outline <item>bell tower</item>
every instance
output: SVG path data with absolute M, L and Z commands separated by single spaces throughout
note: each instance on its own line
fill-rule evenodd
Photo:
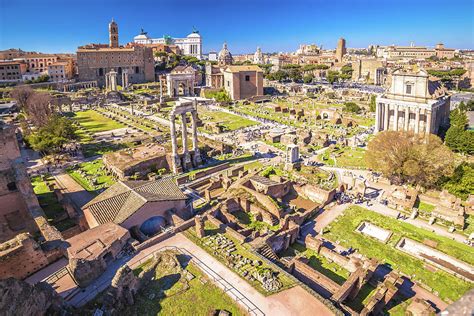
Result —
M 119 46 L 118 37 L 118 26 L 116 22 L 112 19 L 112 20 L 109 24 L 109 46 L 112 48 L 116 48 Z

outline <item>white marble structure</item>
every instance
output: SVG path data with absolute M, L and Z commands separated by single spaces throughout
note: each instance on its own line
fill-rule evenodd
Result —
M 421 70 L 416 73 L 408 73 L 398 69 L 393 72 L 391 86 L 387 92 L 376 99 L 376 124 L 374 133 L 387 130 L 402 131 L 412 131 L 417 134 L 437 134 L 440 126 L 446 124 L 449 116 L 449 108 L 450 98 L 446 93 L 445 89 L 437 82 L 433 82 L 428 79 L 427 71 Z
M 190 168 L 199 166 L 202 162 L 200 152 L 198 146 L 197 121 L 197 101 L 185 101 L 179 100 L 170 112 L 169 116 L 171 125 L 170 127 L 172 147 L 172 171 L 175 173 L 179 173 L 185 170 L 189 170 Z M 186 116 L 187 112 L 191 113 L 192 123 L 192 137 L 193 153 L 192 158 L 188 149 L 187 138 Z M 181 116 L 181 120 L 182 124 L 181 128 L 182 134 L 182 144 L 183 150 L 182 157 L 178 154 L 178 150 L 175 121 L 177 116 Z
M 116 91 L 118 90 L 117 85 L 117 75 L 118 73 L 113 69 L 108 73 L 106 75 L 106 90 L 109 91 Z
M 299 161 L 299 148 L 297 145 L 291 144 L 287 146 L 286 155 L 286 163 L 290 163 L 291 164 L 295 163 Z
M 167 36 L 160 38 L 151 38 L 147 33 L 142 30 L 140 34 L 134 37 L 134 42 L 140 44 L 159 44 L 176 45 L 180 48 L 184 55 L 192 56 L 202 60 L 202 38 L 197 30 L 193 30 L 193 32 L 184 38 L 174 38 Z
M 263 54 L 259 46 L 258 48 L 257 46 L 257 50 L 254 55 L 253 62 L 255 64 L 263 64 L 265 63 Z
M 169 97 L 190 96 L 194 96 L 194 91 L 196 75 L 196 71 L 190 66 L 177 66 L 169 73 L 166 76 L 167 93 Z

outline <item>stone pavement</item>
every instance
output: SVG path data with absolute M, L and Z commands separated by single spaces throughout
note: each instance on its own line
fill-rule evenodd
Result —
M 94 194 L 87 191 L 80 185 L 69 175 L 66 173 L 61 173 L 53 176 L 57 182 L 58 182 L 59 186 L 66 189 L 65 195 L 69 197 L 78 208 L 81 208 L 95 197 Z

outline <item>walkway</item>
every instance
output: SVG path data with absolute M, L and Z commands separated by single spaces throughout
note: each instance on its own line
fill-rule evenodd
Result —
M 239 276 L 233 272 L 220 262 L 194 243 L 181 234 L 178 234 L 152 247 L 145 249 L 129 261 L 129 265 L 152 253 L 163 246 L 174 246 L 185 249 L 207 265 L 231 284 L 267 315 L 271 316 L 302 315 L 332 315 L 332 312 L 321 302 L 301 287 L 297 286 L 273 295 L 266 297 L 261 294 Z
M 95 195 L 87 191 L 72 178 L 69 174 L 65 173 L 61 173 L 54 176 L 55 180 L 57 181 L 60 187 L 65 189 L 65 196 L 69 197 L 76 207 L 81 208 L 95 197 Z

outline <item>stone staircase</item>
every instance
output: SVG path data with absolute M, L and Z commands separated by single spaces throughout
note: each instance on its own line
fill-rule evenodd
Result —
M 274 262 L 275 263 L 279 261 L 279 259 L 270 246 L 266 244 L 264 244 L 257 250 L 260 254 L 272 262 Z

